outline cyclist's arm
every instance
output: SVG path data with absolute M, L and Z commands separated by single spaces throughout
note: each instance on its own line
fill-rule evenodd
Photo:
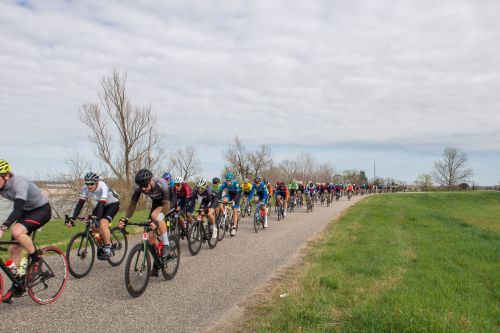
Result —
M 79 216 L 80 213 L 86 201 L 86 199 L 80 198 L 77 203 L 74 210 L 72 217 L 74 219 Z
M 22 213 L 26 202 L 26 200 L 18 198 L 17 197 L 14 201 L 14 209 L 3 224 L 3 226 L 5 226 L 8 228 L 16 221 L 20 218 Z
M 134 213 L 141 193 L 140 187 L 136 186 L 132 195 L 132 197 L 128 207 L 127 208 L 125 216 L 127 219 L 131 217 Z

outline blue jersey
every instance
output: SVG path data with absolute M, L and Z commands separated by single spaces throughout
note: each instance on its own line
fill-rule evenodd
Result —
M 225 189 L 230 196 L 232 197 L 241 192 L 241 188 L 238 182 L 236 181 L 232 181 L 231 185 L 228 186 L 226 182 L 223 183 L 219 190 L 219 198 L 220 196 Z
M 250 201 L 255 194 L 259 196 L 261 202 L 262 201 L 267 202 L 268 194 L 268 190 L 266 184 L 265 185 L 262 181 L 257 187 L 255 183 L 254 183 L 250 192 L 249 199 Z

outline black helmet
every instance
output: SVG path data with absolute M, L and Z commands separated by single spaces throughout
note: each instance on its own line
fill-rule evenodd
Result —
M 88 172 L 84 177 L 84 181 L 87 182 L 97 183 L 99 181 L 99 177 L 96 173 L 92 172 Z
M 258 176 L 257 175 L 254 179 L 254 182 L 257 183 L 261 182 L 261 178 Z
M 212 179 L 212 183 L 215 184 L 216 184 L 220 183 L 220 179 L 217 177 L 216 177 Z
M 135 176 L 135 183 L 139 186 L 143 186 L 147 185 L 153 176 L 152 172 L 148 169 L 142 169 L 138 171 Z

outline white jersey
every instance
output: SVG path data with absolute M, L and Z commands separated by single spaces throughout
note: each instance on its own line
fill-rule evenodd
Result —
M 117 193 L 105 183 L 102 181 L 98 181 L 97 185 L 96 190 L 92 192 L 88 190 L 88 188 L 85 184 L 83 187 L 80 195 L 80 199 L 86 200 L 90 197 L 95 201 L 105 202 L 105 206 L 117 202 L 119 202 L 119 198 Z

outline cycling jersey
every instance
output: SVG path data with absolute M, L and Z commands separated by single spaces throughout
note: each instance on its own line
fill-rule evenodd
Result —
M 143 193 L 152 199 L 152 206 L 150 212 L 150 218 L 152 211 L 159 207 L 163 206 L 162 213 L 167 214 L 172 204 L 175 205 L 177 200 L 175 191 L 170 192 L 169 186 L 165 179 L 153 177 L 153 185 L 150 191 L 147 193 L 142 192 L 142 188 L 137 185 L 135 187 L 132 196 L 131 201 L 125 215 L 126 218 L 130 218 L 133 214 L 135 210 L 136 206 L 141 194 Z
M 7 218 L 3 225 L 9 227 L 16 221 L 25 226 L 29 233 L 30 233 L 49 221 L 51 217 L 51 209 L 47 198 L 34 183 L 23 177 L 22 176 L 12 175 L 0 191 L 0 195 L 10 201 L 14 202 L 14 210 Z
M 270 197 L 273 195 L 273 188 L 271 183 L 268 183 L 267 186 L 268 193 Z
M 34 183 L 23 177 L 17 175 L 13 175 L 6 183 L 4 187 L 0 191 L 0 195 L 8 200 L 14 202 L 17 198 L 25 201 L 24 205 L 23 210 L 32 210 L 36 208 L 40 207 L 48 203 L 48 199 L 40 190 Z
M 250 192 L 249 200 L 251 200 L 255 194 L 256 195 L 259 197 L 259 200 L 265 203 L 267 203 L 268 195 L 269 195 L 268 188 L 264 183 L 260 183 L 257 187 L 255 183 L 252 185 L 252 189 Z
M 218 198 L 222 198 L 222 193 L 226 190 L 230 200 L 234 201 L 233 209 L 237 209 L 240 208 L 240 202 L 241 190 L 242 190 L 239 184 L 236 180 L 233 180 L 229 186 L 225 181 L 224 183 L 220 188 L 218 194 Z
M 288 200 L 289 196 L 288 187 L 284 185 L 278 185 L 275 190 L 275 197 L 277 197 L 279 195 L 286 200 Z
M 180 185 L 182 185 L 180 189 L 177 189 L 177 187 L 173 186 L 173 192 L 174 190 L 176 194 L 178 199 L 188 199 L 190 198 L 192 194 L 192 190 L 188 183 L 183 183 Z
M 106 206 L 120 201 L 117 193 L 110 187 L 102 181 L 98 181 L 95 191 L 89 191 L 87 185 L 83 185 L 80 195 L 80 199 L 87 200 L 89 197 L 96 201 L 104 202 Z
M 201 199 L 201 202 L 200 207 L 207 208 L 215 208 L 217 205 L 217 198 L 210 188 L 207 187 L 202 193 L 198 188 L 195 188 L 192 193 L 190 202 L 188 207 L 190 209 L 195 207 L 198 197 L 202 198 Z
M 250 192 L 252 188 L 252 183 L 248 182 L 249 183 L 244 183 L 242 184 L 242 188 L 243 192 Z

